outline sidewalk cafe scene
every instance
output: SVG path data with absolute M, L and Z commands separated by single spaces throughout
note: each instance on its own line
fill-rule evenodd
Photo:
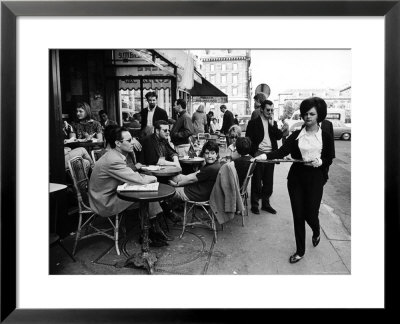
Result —
M 50 74 L 49 143 L 49 275 L 88 275 L 99 274 L 128 275 L 234 275 L 291 274 L 351 274 L 350 170 L 351 110 L 351 78 L 335 81 L 331 75 L 318 76 L 332 82 L 332 87 L 281 87 L 260 62 L 270 62 L 267 51 L 244 49 L 128 49 L 54 49 L 49 51 Z M 348 69 L 346 52 L 332 69 Z M 283 59 L 273 63 L 282 71 L 286 63 Z M 286 62 L 291 56 L 288 49 Z

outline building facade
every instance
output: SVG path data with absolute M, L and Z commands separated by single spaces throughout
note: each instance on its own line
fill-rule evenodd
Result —
M 201 62 L 199 66 L 201 74 L 210 82 L 223 92 L 228 95 L 228 103 L 226 103 L 227 108 L 235 114 L 242 115 L 247 115 L 251 113 L 250 103 L 251 99 L 251 72 L 250 68 L 251 60 L 251 50 L 227 50 L 207 50 L 199 51 L 198 55 Z M 206 111 L 210 110 L 218 113 L 220 104 L 206 103 Z

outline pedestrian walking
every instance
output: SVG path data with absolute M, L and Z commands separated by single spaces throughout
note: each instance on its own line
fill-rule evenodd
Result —
M 207 128 L 207 117 L 205 113 L 204 112 L 204 105 L 202 104 L 200 104 L 197 109 L 193 114 L 192 117 L 192 121 L 194 129 L 194 135 L 196 135 L 196 136 L 200 133 L 205 133 L 205 129 Z
M 234 117 L 231 111 L 227 110 L 227 108 L 225 105 L 221 105 L 220 108 L 221 113 L 222 111 L 223 117 L 223 122 L 222 126 L 220 130 L 221 133 L 226 135 L 226 141 L 228 147 L 231 143 L 230 138 L 229 140 L 228 132 L 231 126 L 234 125 Z

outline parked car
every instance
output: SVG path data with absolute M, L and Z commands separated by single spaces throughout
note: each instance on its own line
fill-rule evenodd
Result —
M 339 120 L 329 120 L 332 122 L 334 133 L 334 138 L 337 139 L 346 140 L 350 140 L 351 138 L 351 127 L 347 126 L 346 124 Z M 289 135 L 295 131 L 301 129 L 302 126 L 304 122 L 302 120 L 293 124 L 289 129 Z
M 343 122 L 339 120 L 331 120 L 331 121 L 333 125 L 334 133 L 334 137 L 335 139 L 350 140 L 351 138 L 351 127 L 348 126 Z

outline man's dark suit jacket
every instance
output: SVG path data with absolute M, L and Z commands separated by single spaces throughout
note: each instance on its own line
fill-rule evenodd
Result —
M 178 153 L 164 140 L 158 140 L 155 134 L 150 135 L 145 137 L 142 142 L 142 150 L 139 159 L 141 163 L 148 165 L 156 165 L 160 157 L 160 156 L 164 155 L 167 161 L 173 161 L 173 157 L 174 155 L 178 156 Z
M 148 126 L 153 126 L 156 121 L 160 120 L 164 120 L 168 122 L 168 116 L 165 110 L 157 106 L 156 105 L 155 110 L 153 117 L 153 124 Z M 143 130 L 147 125 L 148 108 L 141 110 L 141 129 Z
M 228 110 L 226 110 L 223 117 L 223 122 L 222 126 L 220 130 L 221 133 L 226 134 L 227 134 L 229 129 L 233 124 L 234 126 L 234 118 L 233 113 Z
M 264 138 L 264 129 L 262 121 L 260 116 L 255 119 L 249 121 L 246 131 L 246 137 L 250 138 L 252 142 L 250 153 L 253 157 L 257 151 L 260 144 Z M 281 140 L 283 132 L 279 129 L 276 121 L 274 121 L 273 126 L 268 125 L 268 132 L 270 139 L 271 143 L 272 151 L 276 150 L 278 148 L 277 144 L 277 140 Z

